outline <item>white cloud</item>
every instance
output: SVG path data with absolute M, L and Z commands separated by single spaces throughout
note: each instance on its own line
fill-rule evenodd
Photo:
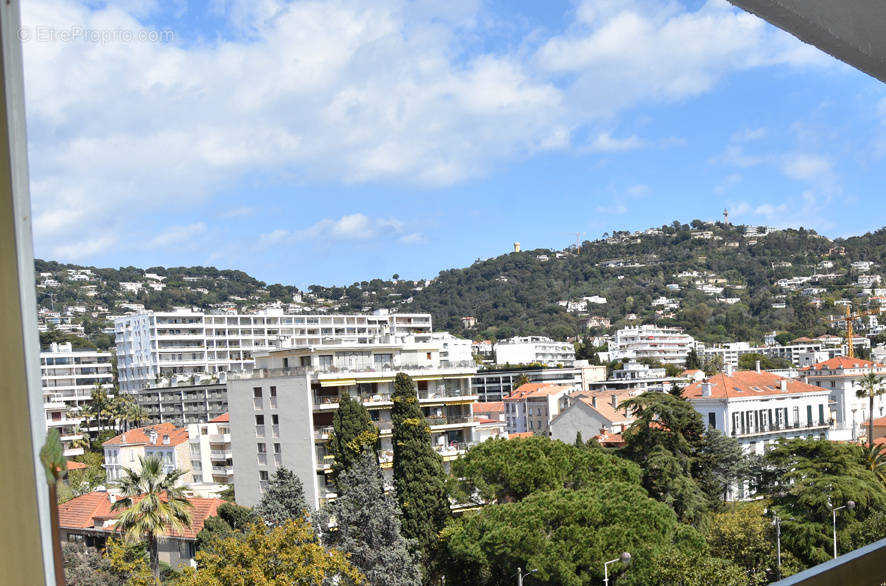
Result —
M 749 142 L 765 138 L 767 134 L 767 129 L 760 127 L 762 128 L 750 129 L 745 129 L 739 132 L 734 133 L 730 141 L 734 143 L 743 142 Z
M 647 142 L 633 135 L 629 137 L 621 138 L 615 138 L 604 132 L 600 134 L 592 141 L 587 150 L 591 152 L 624 152 L 639 149 L 645 147 Z
M 811 154 L 793 154 L 785 157 L 783 161 L 782 168 L 783 172 L 789 177 L 793 179 L 805 181 L 811 181 L 822 177 L 829 174 L 832 168 L 831 162 L 823 156 Z
M 387 237 L 397 237 L 397 241 L 405 243 L 418 243 L 424 238 L 422 234 L 417 232 L 403 234 L 407 223 L 395 218 L 373 218 L 361 213 L 354 213 L 335 219 L 327 218 L 316 222 L 307 228 L 296 230 L 279 229 L 260 235 L 258 245 L 261 248 L 283 243 L 292 243 L 300 241 L 312 241 L 319 243 L 330 241 L 365 241 Z
M 624 203 L 619 201 L 614 201 L 608 206 L 596 206 L 596 212 L 604 214 L 622 214 L 627 212 L 628 210 Z
M 250 207 L 237 207 L 228 210 L 220 214 L 221 217 L 226 219 L 249 216 L 254 213 L 254 209 Z
M 148 248 L 161 248 L 193 244 L 192 239 L 197 236 L 207 232 L 207 225 L 203 222 L 197 222 L 189 225 L 177 226 L 172 226 L 148 241 L 145 246 Z
M 297 2 L 216 0 L 213 6 L 238 34 L 233 38 L 201 39 L 182 29 L 173 43 L 26 42 L 24 52 L 35 234 L 38 253 L 80 241 L 88 226 L 100 225 L 121 243 L 146 213 L 194 209 L 244 174 L 351 183 L 389 181 L 425 186 L 444 186 L 485 174 L 498 163 L 545 150 L 570 148 L 576 130 L 593 128 L 590 152 L 624 152 L 663 141 L 600 134 L 595 126 L 641 101 L 681 99 L 702 93 L 728 72 L 781 63 L 806 66 L 805 46 L 721 1 L 709 2 L 694 12 L 648 2 L 580 3 L 575 22 L 563 33 L 539 41 L 534 30 L 517 48 L 466 54 L 465 39 L 483 35 L 478 2 Z M 37 0 L 23 4 L 23 26 L 143 31 L 142 21 L 160 5 L 148 0 L 103 6 L 84 0 Z M 316 227 L 334 236 L 362 233 L 358 218 Z M 67 247 L 71 254 L 95 248 L 76 244 Z
M 634 197 L 642 197 L 650 193 L 650 189 L 648 185 L 642 184 L 638 184 L 630 187 L 626 190 L 627 194 Z
M 769 221 L 780 220 L 778 221 L 783 221 L 788 208 L 787 204 L 783 203 L 779 205 L 768 204 L 763 204 L 755 208 L 754 213 L 765 218 Z
M 739 174 L 731 174 L 726 176 L 721 183 L 714 187 L 714 193 L 718 194 L 722 194 L 729 190 L 733 187 L 738 184 L 742 181 L 742 176 Z
M 422 233 L 418 232 L 414 232 L 400 237 L 398 240 L 399 243 L 406 244 L 421 244 L 426 242 L 426 237 Z

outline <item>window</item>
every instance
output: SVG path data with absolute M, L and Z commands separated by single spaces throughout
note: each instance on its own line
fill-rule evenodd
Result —
M 259 455 L 260 454 L 265 454 L 266 452 L 266 447 L 267 447 L 265 443 L 258 443 L 257 446 Z
M 807 426 L 809 426 L 813 425 L 813 409 L 811 405 L 807 405 Z
M 253 388 L 254 398 L 262 398 L 262 391 L 261 387 L 255 387 Z
M 272 424 L 274 425 L 278 425 L 279 423 L 279 418 L 277 414 L 273 414 L 272 417 Z
M 262 415 L 256 415 L 255 418 L 256 425 L 263 425 L 264 423 L 264 416 Z
M 300 366 L 303 367 L 310 367 L 311 365 L 311 361 L 310 356 L 304 356 L 300 357 Z
M 259 472 L 259 476 L 261 481 L 268 481 L 269 479 L 269 475 L 267 471 L 263 470 L 262 470 L 260 471 Z
M 276 386 L 271 386 L 269 390 L 270 392 L 270 397 L 274 398 L 278 395 L 277 394 Z
M 278 455 L 281 454 L 281 444 L 277 443 L 274 443 L 273 447 L 274 451 L 274 454 Z
M 824 410 L 824 406 L 823 404 L 819 404 L 819 423 L 820 425 L 824 425 L 825 421 Z
M 431 352 L 427 352 L 426 354 L 426 358 L 427 360 L 431 360 L 432 356 L 432 354 Z
M 289 359 L 285 357 L 284 357 L 282 361 L 283 363 L 283 368 L 285 369 L 289 367 Z
M 716 428 L 716 414 L 713 412 L 709 412 L 708 415 L 708 424 L 710 428 Z
M 799 415 L 799 407 L 794 405 L 793 410 L 793 422 L 794 426 L 799 427 L 800 416 Z
M 332 366 L 333 362 L 333 355 L 319 355 L 318 358 L 320 368 L 328 368 Z

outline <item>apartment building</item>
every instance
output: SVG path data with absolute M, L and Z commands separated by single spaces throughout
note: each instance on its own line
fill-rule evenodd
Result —
M 735 371 L 732 375 L 718 374 L 688 386 L 682 394 L 701 415 L 705 424 L 737 439 L 746 451 L 763 455 L 765 446 L 775 444 L 778 440 L 811 437 L 827 440 L 830 427 L 829 390 L 794 379 L 784 378 L 768 371 Z
M 236 467 L 234 482 L 238 502 L 250 506 L 258 502 L 273 472 L 280 467 L 290 468 L 302 479 L 308 503 L 315 509 L 336 496 L 334 486 L 328 477 L 333 462 L 326 445 L 340 397 L 345 392 L 365 405 L 380 432 L 380 461 L 389 482 L 393 457 L 391 408 L 394 378 L 398 372 L 405 372 L 415 380 L 420 404 L 431 429 L 432 445 L 447 463 L 462 453 L 474 442 L 475 421 L 471 407 L 478 398 L 471 393 L 470 379 L 477 370 L 474 362 L 442 364 L 439 344 L 411 336 L 393 336 L 387 335 L 365 341 L 332 340 L 316 345 L 281 348 L 257 354 L 254 371 L 229 376 L 228 391 L 233 457 Z
M 526 376 L 529 382 L 568 385 L 587 390 L 592 383 L 605 380 L 606 376 L 606 366 L 587 365 L 587 361 L 576 361 L 572 368 L 490 369 L 477 372 L 471 380 L 473 393 L 479 396 L 481 402 L 500 401 L 514 390 L 515 385 L 522 376 Z
M 724 369 L 729 368 L 733 370 L 738 370 L 739 359 L 745 354 L 762 353 L 764 349 L 752 346 L 747 342 L 735 342 L 731 343 L 720 344 L 712 347 L 705 347 L 703 352 L 705 359 L 719 358 L 720 359 Z
M 186 472 L 181 478 L 181 484 L 189 484 L 193 482 L 193 476 L 191 472 L 191 460 L 188 439 L 188 429 L 176 428 L 171 422 L 157 425 L 131 429 L 103 443 L 104 463 L 109 484 L 120 480 L 127 469 L 137 472 L 141 470 L 140 457 L 145 458 L 151 456 L 159 457 L 163 464 L 164 473 L 177 469 Z
M 49 350 L 40 353 L 41 367 L 41 381 L 44 395 L 48 395 L 55 401 L 60 401 L 72 407 L 82 406 L 88 402 L 96 384 L 107 390 L 113 389 L 112 353 L 93 350 L 73 350 L 71 343 L 52 343 Z
M 156 424 L 169 422 L 179 427 L 209 421 L 227 412 L 227 388 L 225 384 L 224 383 L 206 384 L 171 386 L 154 386 L 132 392 L 136 401 L 145 411 L 148 423 Z
M 539 363 L 549 367 L 573 367 L 575 360 L 574 345 L 568 342 L 557 342 L 547 337 L 537 336 L 528 336 L 526 337 L 514 337 L 495 344 L 496 363 L 501 364 L 528 364 Z
M 47 429 L 55 428 L 59 430 L 65 456 L 70 457 L 83 454 L 83 448 L 73 448 L 72 444 L 84 436 L 79 430 L 83 420 L 76 415 L 78 408 L 83 407 L 89 400 L 96 385 L 109 391 L 113 390 L 112 353 L 93 350 L 74 350 L 71 343 L 52 343 L 48 351 L 41 352 L 41 381 L 44 405 L 44 413 Z
M 819 386 L 829 391 L 835 426 L 830 437 L 836 440 L 853 440 L 863 437 L 866 429 L 865 424 L 869 419 L 869 399 L 856 396 L 857 391 L 861 390 L 861 380 L 866 374 L 873 373 L 886 376 L 886 365 L 856 358 L 841 356 L 814 364 L 801 370 L 801 376 L 805 382 Z M 881 395 L 874 398 L 874 418 L 883 416 L 886 405 L 886 397 Z
M 171 312 L 146 312 L 114 319 L 118 362 L 118 378 L 121 391 L 130 392 L 164 382 L 223 382 L 226 372 L 249 371 L 253 368 L 253 355 L 280 346 L 284 341 L 301 346 L 320 344 L 327 340 L 350 339 L 365 341 L 380 335 L 414 335 L 432 333 L 431 314 L 405 314 L 380 311 L 370 314 L 324 315 L 299 315 L 285 314 L 282 309 L 270 309 L 253 314 L 207 313 L 181 309 Z
M 191 463 L 191 468 L 194 482 L 209 485 L 228 485 L 234 483 L 233 453 L 230 430 L 230 418 L 227 412 L 204 423 L 192 423 L 187 426 Z
M 610 360 L 626 358 L 633 359 L 649 358 L 665 364 L 684 364 L 688 353 L 697 345 L 693 337 L 683 332 L 680 328 L 665 327 L 646 324 L 638 326 L 628 326 L 617 331 L 610 347 Z

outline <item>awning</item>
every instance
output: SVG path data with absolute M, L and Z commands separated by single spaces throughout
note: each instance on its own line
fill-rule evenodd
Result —
M 321 387 L 351 386 L 356 385 L 357 380 L 353 379 L 336 379 L 332 380 L 321 380 L 320 383 Z

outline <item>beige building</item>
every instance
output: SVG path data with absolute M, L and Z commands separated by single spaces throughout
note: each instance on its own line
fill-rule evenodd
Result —
M 195 483 L 207 484 L 233 484 L 234 480 L 233 455 L 231 440 L 229 414 L 225 413 L 205 423 L 189 424 L 187 428 L 189 440 L 192 473 Z
M 181 479 L 182 484 L 191 484 L 193 479 L 187 429 L 177 428 L 169 423 L 131 429 L 103 443 L 104 461 L 108 483 L 115 483 L 120 480 L 127 469 L 137 472 L 141 471 L 140 457 L 157 456 L 163 463 L 165 473 L 177 469 L 185 472 Z

